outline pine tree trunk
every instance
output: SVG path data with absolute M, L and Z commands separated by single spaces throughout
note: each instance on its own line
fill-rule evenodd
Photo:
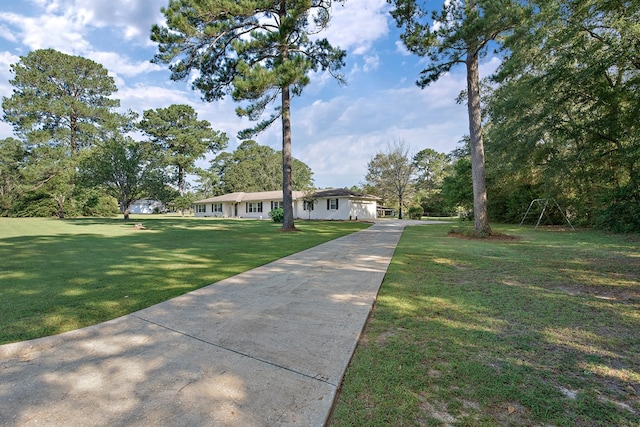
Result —
M 282 230 L 295 230 L 293 210 L 292 187 L 292 166 L 291 143 L 291 129 L 290 106 L 290 89 L 288 85 L 282 88 L 282 139 L 283 143 L 282 152 L 282 170 L 283 204 L 284 216 Z
M 487 200 L 485 176 L 484 152 L 482 132 L 481 113 L 481 104 L 479 86 L 478 53 L 470 48 L 466 61 L 467 73 L 468 107 L 470 138 L 474 207 L 475 230 L 481 233 L 490 234 L 492 231 L 489 224 L 487 209 Z

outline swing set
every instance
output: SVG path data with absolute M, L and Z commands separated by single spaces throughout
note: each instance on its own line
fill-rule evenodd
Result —
M 543 207 L 535 227 L 537 229 L 540 223 L 542 218 L 546 211 L 550 203 L 557 208 L 571 228 L 571 229 L 575 231 L 575 229 L 555 199 L 543 198 L 532 200 L 526 212 L 521 221 L 520 226 L 522 226 L 527 216 L 532 208 L 534 204 L 541 205 L 544 203 Z

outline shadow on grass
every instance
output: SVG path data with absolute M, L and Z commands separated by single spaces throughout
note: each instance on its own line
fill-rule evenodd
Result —
M 297 234 L 277 233 L 278 225 L 265 221 L 247 221 L 150 218 L 142 221 L 124 222 L 120 219 L 75 219 L 48 223 L 53 229 L 51 234 L 0 239 L 0 287 L 2 291 L 0 302 L 0 322 L 3 326 L 0 344 L 54 334 L 110 319 L 154 304 L 362 228 L 360 224 L 301 224 L 305 232 Z M 143 222 L 147 230 L 133 230 L 135 222 Z M 78 226 L 80 233 L 73 231 Z
M 437 233 L 435 227 L 408 229 L 399 245 L 380 292 L 372 320 L 349 368 L 333 425 L 346 425 L 364 419 L 368 425 L 538 425 L 633 426 L 640 417 L 640 263 L 637 239 L 621 236 L 609 236 L 593 232 L 569 233 L 519 232 L 520 240 L 507 242 L 482 242 L 453 239 Z
M 124 317 L 61 335 L 0 346 L 0 424 L 16 426 L 44 420 L 51 425 L 172 425 L 206 426 L 215 425 L 322 425 L 347 361 L 372 305 L 400 234 L 400 229 L 390 230 L 368 230 L 250 271 Z M 144 245 L 140 252 L 109 257 L 110 251 L 94 252 L 94 256 L 106 258 L 104 265 L 117 271 L 116 278 L 123 278 L 126 263 L 136 264 L 139 256 L 161 269 L 163 255 L 145 249 L 159 244 L 174 245 L 171 254 L 186 253 L 173 239 L 195 237 L 166 231 L 156 234 L 145 234 L 147 239 L 167 233 L 163 240 L 144 240 L 142 235 L 101 238 L 83 236 L 80 242 L 63 235 L 60 241 L 62 247 L 75 243 L 91 247 L 97 244 L 126 246 Z M 275 242 L 289 250 L 300 243 L 300 239 L 276 235 L 263 249 L 273 255 Z M 38 245 L 43 252 L 53 247 L 56 240 L 49 235 Z M 64 253 L 71 259 L 78 257 L 83 248 L 74 248 Z M 72 294 L 86 290 L 81 286 L 65 288 L 65 293 Z M 254 251 L 262 247 L 249 237 L 241 247 L 252 242 Z M 29 245 L 17 239 L 11 240 L 27 250 Z M 319 224 L 323 234 L 331 224 Z M 311 230 L 306 230 L 305 244 L 312 236 Z M 146 287 L 144 280 L 137 286 Z

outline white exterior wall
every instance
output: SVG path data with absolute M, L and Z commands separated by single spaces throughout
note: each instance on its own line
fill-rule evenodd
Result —
M 350 200 L 350 216 L 355 220 L 356 218 L 360 220 L 371 219 L 376 219 L 377 211 L 377 203 L 374 201 Z
M 338 198 L 338 209 L 327 210 L 327 198 L 323 198 L 317 200 L 312 211 L 310 212 L 303 209 L 304 205 L 302 200 L 297 201 L 294 214 L 297 218 L 317 220 L 355 220 L 356 218 L 360 220 L 376 218 L 376 201 L 353 200 L 346 198 Z
M 376 219 L 377 207 L 375 200 L 355 200 L 337 197 L 338 201 L 338 209 L 327 210 L 327 198 L 323 198 L 316 200 L 314 208 L 311 212 L 304 210 L 304 201 L 300 199 L 293 200 L 293 208 L 294 218 L 305 220 L 309 219 L 318 220 L 357 220 Z M 209 203 L 205 204 L 206 212 L 197 212 L 197 206 L 195 212 L 195 217 L 219 217 L 232 218 L 236 216 L 241 218 L 268 219 L 272 201 L 276 202 L 281 200 L 262 200 L 262 212 L 247 212 L 247 204 L 259 202 L 257 201 L 243 202 L 237 203 L 237 215 L 235 209 L 236 202 L 222 202 L 223 210 L 222 214 L 218 212 L 213 213 L 213 204 Z
M 222 205 L 222 212 L 214 212 L 213 207 L 214 203 L 207 203 L 203 206 L 205 206 L 205 212 L 198 212 L 198 205 L 197 204 L 194 210 L 194 216 L 197 217 L 222 217 L 220 218 L 232 217 L 234 213 L 233 210 L 233 203 L 223 202 Z M 202 206 L 201 203 L 199 206 Z

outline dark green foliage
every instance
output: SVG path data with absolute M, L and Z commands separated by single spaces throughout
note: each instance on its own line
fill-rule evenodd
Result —
M 97 189 L 93 189 L 88 192 L 85 202 L 82 207 L 82 216 L 88 216 L 108 218 L 109 217 L 116 216 L 119 212 L 117 199 L 111 196 L 106 195 Z
M 410 219 L 418 220 L 421 219 L 424 214 L 424 210 L 423 210 L 422 206 L 413 206 L 409 208 L 408 213 Z
M 222 153 L 211 161 L 211 166 L 208 173 L 216 177 L 215 182 L 219 183 L 220 194 L 235 192 L 249 192 L 274 191 L 282 186 L 282 153 L 267 146 L 258 145 L 255 141 L 249 140 L 241 143 L 233 153 Z M 307 165 L 298 159 L 292 158 L 292 190 L 302 190 L 313 185 L 313 173 Z
M 21 142 L 13 138 L 8 138 L 0 141 L 0 216 L 9 216 L 14 208 L 14 204 L 20 199 L 21 194 L 25 191 L 24 186 L 24 180 L 22 174 L 22 170 L 26 161 L 27 153 Z
M 597 227 L 617 233 L 640 233 L 640 189 L 637 187 L 628 187 L 621 187 L 616 191 L 604 196 L 602 200 L 602 206 L 598 211 L 595 222 Z
M 9 81 L 15 90 L 10 98 L 3 98 L 4 120 L 13 125 L 15 132 L 33 144 L 65 145 L 68 154 L 77 153 L 84 147 L 90 146 L 98 128 L 111 114 L 112 109 L 119 106 L 119 101 L 110 97 L 117 91 L 114 80 L 103 66 L 86 58 L 64 54 L 53 49 L 34 50 L 21 58 L 19 62 L 10 66 L 15 78 Z
M 444 178 L 442 190 L 442 195 L 447 205 L 457 207 L 467 214 L 473 213 L 473 195 L 471 169 L 471 162 L 468 158 L 464 157 L 459 159 L 454 163 L 453 170 L 453 174 Z
M 28 199 L 39 200 L 39 194 L 48 194 L 57 206 L 57 214 L 61 219 L 68 215 L 77 215 L 81 213 L 82 200 L 76 200 L 76 172 L 81 152 L 99 140 L 101 131 L 115 120 L 113 109 L 119 106 L 119 101 L 110 97 L 117 89 L 113 79 L 104 67 L 88 59 L 69 55 L 50 49 L 32 51 L 10 67 L 15 77 L 10 82 L 14 88 L 12 96 L 3 98 L 4 120 L 13 126 L 15 134 L 20 137 L 25 155 L 20 176 L 20 185 L 15 187 L 16 195 L 21 194 L 26 197 L 25 204 L 17 200 L 11 202 L 19 206 L 7 208 L 5 202 L 4 213 L 14 210 L 16 215 L 29 214 L 43 215 L 47 211 L 39 201 L 35 210 L 31 208 Z M 7 154 L 3 151 L 1 160 L 5 161 Z
M 496 78 L 500 85 L 492 95 L 488 104 L 488 112 L 491 119 L 487 131 L 487 149 L 492 179 L 492 194 L 502 194 L 508 199 L 526 185 L 537 191 L 534 198 L 553 197 L 569 210 L 573 221 L 582 225 L 603 227 L 613 230 L 637 230 L 634 214 L 637 200 L 633 194 L 640 184 L 640 90 L 640 48 L 636 36 L 640 31 L 640 4 L 634 1 L 574 0 L 554 1 L 538 0 L 535 14 L 523 22 L 516 33 L 505 41 L 509 53 Z M 513 185 L 511 176 L 516 176 L 517 185 Z
M 172 175 L 172 180 L 181 195 L 185 194 L 187 187 L 186 175 L 194 172 L 196 160 L 204 158 L 206 154 L 216 152 L 225 149 L 228 139 L 225 133 L 213 130 L 209 122 L 205 120 L 198 120 L 196 111 L 189 105 L 172 105 L 166 108 L 144 111 L 143 118 L 139 124 L 140 129 L 151 138 L 152 143 L 156 145 L 156 149 L 162 154 L 162 160 Z
M 270 211 L 269 214 L 270 218 L 276 223 L 282 223 L 284 218 L 284 210 L 280 208 Z
M 124 216 L 124 220 L 129 218 L 129 207 L 135 200 L 148 196 L 155 197 L 166 185 L 166 177 L 162 168 L 161 156 L 147 144 L 137 142 L 116 132 L 88 153 L 80 164 L 80 183 L 87 187 L 101 187 L 105 193 L 118 200 L 120 211 Z

